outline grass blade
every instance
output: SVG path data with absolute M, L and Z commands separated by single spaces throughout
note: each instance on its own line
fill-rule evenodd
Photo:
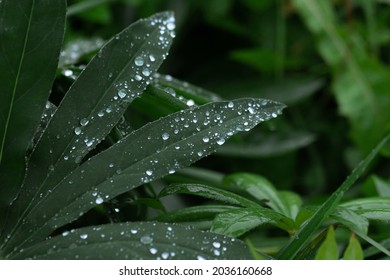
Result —
M 390 137 L 389 133 L 356 168 L 355 168 L 351 174 L 343 183 L 320 207 L 314 214 L 294 235 L 290 240 L 280 251 L 277 256 L 278 259 L 293 259 L 297 254 L 310 240 L 313 235 L 322 224 L 327 217 L 332 213 L 339 203 L 344 194 L 356 181 L 363 173 L 375 157 L 380 150 L 386 143 Z

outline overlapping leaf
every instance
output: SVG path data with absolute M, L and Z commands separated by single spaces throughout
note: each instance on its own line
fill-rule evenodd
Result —
M 54 187 L 50 191 L 39 203 L 35 204 L 15 233 L 7 246 L 9 248 L 21 246 L 41 240 L 55 229 L 77 218 L 91 208 L 133 188 L 164 176 L 189 165 L 213 152 L 231 136 L 241 131 L 249 130 L 259 123 L 268 119 L 276 117 L 285 105 L 268 100 L 256 99 L 240 99 L 234 101 L 213 103 L 190 109 L 181 111 L 146 125 L 130 134 L 115 145 L 82 164 Z M 21 240 L 26 240 L 24 245 Z

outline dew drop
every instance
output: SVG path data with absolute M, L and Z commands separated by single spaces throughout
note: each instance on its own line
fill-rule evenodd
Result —
M 97 197 L 95 201 L 96 204 L 102 204 L 104 202 L 103 198 L 99 197 Z
M 175 28 L 175 24 L 173 22 L 169 22 L 167 25 L 167 29 L 170 30 L 174 30 Z
M 130 230 L 131 234 L 137 234 L 138 230 L 136 229 L 132 229 Z
M 186 102 L 186 105 L 190 107 L 195 105 L 195 104 L 194 100 L 190 99 Z
M 149 177 L 150 176 L 153 174 L 153 171 L 151 170 L 147 170 L 146 173 Z
M 81 239 L 85 239 L 84 240 L 88 238 L 88 234 L 81 234 L 80 237 Z
M 140 242 L 143 244 L 149 244 L 153 242 L 153 238 L 152 237 L 148 235 L 145 235 L 140 238 Z
M 218 249 L 218 248 L 222 247 L 221 246 L 220 242 L 215 241 L 214 243 L 213 241 L 213 247 Z
M 220 256 L 220 251 L 218 250 L 216 248 L 213 252 L 215 256 Z
M 161 255 L 162 259 L 165 259 L 163 260 L 168 259 L 169 255 L 169 253 L 167 252 L 163 252 Z
M 74 130 L 74 132 L 76 135 L 80 135 L 81 133 L 81 128 L 80 127 L 76 127 Z
M 143 66 L 144 65 L 144 61 L 142 57 L 140 56 L 139 56 L 135 58 L 135 65 L 139 66 Z
M 198 255 L 197 258 L 197 260 L 205 260 L 205 257 L 204 257 L 200 255 Z
M 176 170 L 172 169 L 167 172 L 170 174 L 174 174 L 176 172 L 174 171 Z
M 162 134 L 162 139 L 164 140 L 168 140 L 169 138 L 169 134 L 165 132 L 165 133 Z
M 154 62 L 156 60 L 154 56 L 153 55 L 149 55 L 149 58 L 151 62 Z
M 209 140 L 210 140 L 208 136 L 204 136 L 202 140 L 204 140 L 202 141 L 206 143 L 209 142 Z
M 159 251 L 155 248 L 151 248 L 150 247 L 149 252 L 154 255 L 155 254 Z
M 81 126 L 85 126 L 90 122 L 86 119 L 84 118 L 80 120 L 80 124 Z
M 122 98 L 126 97 L 126 91 L 122 89 L 120 90 L 119 90 L 118 94 L 119 98 L 124 99 Z
M 228 104 L 228 108 L 233 108 L 234 107 L 234 103 L 233 102 L 229 102 Z
M 217 144 L 219 145 L 223 145 L 225 143 L 225 139 L 223 138 L 221 138 L 217 140 Z
M 136 76 L 135 74 L 135 78 L 137 81 L 141 81 L 142 80 L 142 76 L 141 76 L 137 74 Z
M 63 237 L 67 236 L 71 233 L 68 231 L 64 231 L 62 234 Z
M 151 72 L 149 69 L 145 68 L 144 70 L 143 68 L 142 74 L 147 77 L 150 76 Z
M 98 114 L 99 117 L 103 117 L 104 115 L 104 111 L 100 111 Z

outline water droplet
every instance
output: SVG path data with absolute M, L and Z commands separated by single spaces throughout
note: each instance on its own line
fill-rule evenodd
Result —
M 68 231 L 64 231 L 62 234 L 63 237 L 67 236 L 71 233 Z
M 99 197 L 97 197 L 95 201 L 97 205 L 98 204 L 102 204 L 104 202 L 103 198 Z
M 155 248 L 150 248 L 149 250 L 152 255 L 153 253 L 153 255 L 157 253 L 159 251 Z
M 88 234 L 81 234 L 80 237 L 81 239 L 85 239 L 84 240 L 88 238 Z
M 225 143 L 225 139 L 223 138 L 221 138 L 217 140 L 217 144 L 219 145 L 223 145 Z
M 167 172 L 170 174 L 174 174 L 176 172 L 174 171 L 176 170 L 172 169 Z
M 186 102 L 186 105 L 190 107 L 195 105 L 195 104 L 194 100 L 190 99 Z
M 74 130 L 74 132 L 76 135 L 80 135 L 81 133 L 81 128 L 80 127 L 76 127 Z
M 111 163 L 109 165 L 110 168 L 114 167 L 114 165 L 115 164 Z
M 119 90 L 118 94 L 119 98 L 124 99 L 122 98 L 126 97 L 126 95 L 127 95 L 125 90 L 121 89 L 122 90 Z
M 167 25 L 167 29 L 172 31 L 173 30 L 175 29 L 175 23 L 171 22 L 170 21 Z
M 50 165 L 49 168 L 50 171 L 54 171 L 54 169 L 55 169 L 53 165 Z
M 153 242 L 153 238 L 152 237 L 148 235 L 145 235 L 140 238 L 140 242 L 144 244 L 149 244 Z
M 98 114 L 99 117 L 103 117 L 104 115 L 104 111 L 100 111 Z
M 210 140 L 208 136 L 204 136 L 202 140 L 204 140 L 202 141 L 206 143 L 209 142 L 209 140 Z
M 144 68 L 146 69 L 143 69 L 142 74 L 147 77 L 150 76 L 151 72 L 148 68 Z
M 135 58 L 135 65 L 139 66 L 143 66 L 144 62 L 143 58 L 140 56 L 139 56 Z
M 80 120 L 80 124 L 81 126 L 85 126 L 90 122 L 86 119 L 84 118 Z
M 255 114 L 255 110 L 251 107 L 248 107 L 248 110 L 250 114 Z
M 205 257 L 198 255 L 197 258 L 197 260 L 205 260 Z
M 228 104 L 228 108 L 233 108 L 234 107 L 234 103 L 233 102 L 229 102 Z
M 163 252 L 161 255 L 162 259 L 168 259 L 169 255 L 169 253 L 167 252 Z
M 154 56 L 153 55 L 149 55 L 149 58 L 151 62 L 154 62 L 156 60 Z
M 109 113 L 113 112 L 112 111 L 112 110 L 109 106 L 107 109 L 106 107 L 106 112 Z
M 201 151 L 200 151 L 196 154 L 201 157 L 202 155 L 203 157 L 203 152 Z
M 132 229 L 130 230 L 131 234 L 137 234 L 138 230 L 136 229 Z
M 69 158 L 69 156 L 64 156 L 64 160 L 68 160 Z
M 150 176 L 153 174 L 153 171 L 151 170 L 147 170 L 146 173 L 149 177 Z
M 162 134 L 162 139 L 164 140 L 168 140 L 169 138 L 169 134 L 165 132 L 165 133 Z
M 213 247 L 216 248 L 220 248 L 221 246 L 220 242 L 215 241 L 214 243 L 213 241 Z
M 142 80 L 142 76 L 141 76 L 137 74 L 136 76 L 135 74 L 135 78 L 137 81 L 141 81 Z
M 218 250 L 216 248 L 213 252 L 215 256 L 220 256 L 220 251 Z

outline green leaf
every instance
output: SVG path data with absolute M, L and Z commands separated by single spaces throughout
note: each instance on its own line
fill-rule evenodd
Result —
M 373 245 L 364 250 L 364 256 L 365 258 L 369 258 L 382 251 L 382 249 L 383 247 L 386 251 L 387 249 L 385 248 L 390 248 L 390 238 L 386 238 L 379 243 L 374 244 L 370 243 Z M 376 246 L 378 244 L 380 245 L 380 247 Z
M 177 194 L 188 194 L 195 195 L 223 202 L 223 203 L 245 207 L 260 207 L 254 202 L 250 200 L 231 192 L 210 186 L 203 185 L 199 184 L 174 184 L 166 187 L 160 192 L 159 197 L 163 197 L 168 195 Z
M 373 180 L 377 191 L 379 195 L 379 196 L 384 197 L 390 197 L 390 182 L 386 180 L 384 180 L 377 176 L 373 176 Z
M 265 178 L 261 176 L 247 173 L 238 173 L 231 175 L 227 176 L 224 180 L 224 184 L 229 188 L 236 189 L 242 192 L 243 191 L 255 198 L 261 202 L 264 202 L 268 206 L 277 212 L 287 216 L 291 217 L 289 210 L 280 196 L 278 192 L 272 184 Z
M 88 39 L 84 38 L 81 38 L 76 40 L 72 41 L 66 45 L 61 54 L 59 62 L 59 68 L 63 68 L 66 66 L 77 64 L 81 58 L 89 54 L 99 50 L 104 44 L 103 40 L 99 38 Z
M 257 227 L 264 224 L 272 224 L 281 228 L 287 231 L 291 230 L 293 228 L 293 224 L 292 220 L 274 211 L 264 208 L 256 207 L 258 208 L 246 208 L 233 210 L 219 214 L 217 216 L 214 220 L 211 230 L 214 232 L 229 236 L 236 237 L 240 236 Z
M 109 133 L 121 117 L 130 102 L 141 94 L 149 82 L 154 71 L 156 71 L 164 59 L 172 41 L 174 22 L 173 14 L 169 12 L 164 12 L 136 22 L 114 37 L 106 44 L 92 60 L 74 83 L 65 96 L 35 148 L 29 160 L 27 172 L 22 192 L 14 204 L 12 214 L 8 217 L 10 222 L 6 229 L 7 232 L 18 223 L 29 209 L 40 202 L 48 194 L 50 190 L 79 165 L 84 157 Z M 161 29 L 169 30 L 160 35 Z
M 343 259 L 346 260 L 363 260 L 364 258 L 362 249 L 359 240 L 355 237 L 354 233 L 353 235 L 352 233 L 349 242 L 349 244 L 345 252 L 344 251 Z
M 177 223 L 197 221 L 208 220 L 210 221 L 214 219 L 216 215 L 230 210 L 237 209 L 238 207 L 227 205 L 204 205 L 200 206 L 196 206 L 183 208 L 175 210 L 165 214 L 159 216 L 154 219 L 161 222 L 173 222 Z
M 336 208 L 334 212 L 332 213 L 331 218 L 333 218 L 345 226 L 352 230 L 363 234 L 367 234 L 368 230 L 369 223 L 367 219 L 351 210 L 348 209 L 340 206 Z
M 247 246 L 241 241 L 208 232 L 204 232 L 188 227 L 183 226 L 159 223 L 143 222 L 136 223 L 114 224 L 82 228 L 64 232 L 60 235 L 27 248 L 22 253 L 17 253 L 12 256 L 13 259 L 90 259 L 94 260 L 99 259 L 103 260 L 112 259 L 164 259 L 252 259 Z
M 334 234 L 334 230 L 332 226 L 328 229 L 328 231 L 326 237 L 324 241 L 319 248 L 315 257 L 316 260 L 338 260 L 339 254 L 337 245 L 336 240 Z
M 281 155 L 307 146 L 315 141 L 315 137 L 313 134 L 305 132 L 298 132 L 293 132 L 284 133 L 276 132 L 269 135 L 265 135 L 256 141 L 256 143 L 238 143 L 230 142 L 225 145 L 218 150 L 218 154 L 222 156 L 236 157 L 245 158 L 260 158 L 271 157 Z
M 65 22 L 66 0 L 44 1 L 19 1 L 5 0 L 0 2 L 0 91 L 1 95 L 0 110 L 0 179 L 1 183 L 0 194 L 0 226 L 4 223 L 6 209 L 17 193 L 24 176 L 26 151 L 31 147 L 31 142 L 38 127 L 55 75 L 59 55 L 63 40 Z
M 160 178 L 191 164 L 215 151 L 229 137 L 243 130 L 249 130 L 259 123 L 268 119 L 276 117 L 284 106 L 279 103 L 267 100 L 245 99 L 240 99 L 235 101 L 211 103 L 195 108 L 181 111 L 146 125 L 128 135 L 112 147 L 89 159 L 51 189 L 39 204 L 35 204 L 12 235 L 7 245 L 7 249 L 26 245 L 21 241 L 25 240 L 26 244 L 42 240 L 55 229 L 74 220 L 93 207 L 118 195 L 141 185 Z
M 325 220 L 333 211 L 337 206 L 345 193 L 356 181 L 360 177 L 371 162 L 372 162 L 376 155 L 388 140 L 390 137 L 389 133 L 375 148 L 352 172 L 351 174 L 342 184 L 320 207 L 307 222 L 303 224 L 286 245 L 280 251 L 277 256 L 277 258 L 284 259 L 293 259 L 299 251 L 309 242 L 312 236 Z
M 278 193 L 284 203 L 286 208 L 287 208 L 289 214 L 288 216 L 293 220 L 295 220 L 299 212 L 302 205 L 302 201 L 301 197 L 297 194 L 289 191 L 279 191 Z
M 342 204 L 343 207 L 353 210 L 356 213 L 361 216 L 371 220 L 376 220 L 386 222 L 390 221 L 390 198 L 386 197 L 375 197 L 371 198 L 365 198 L 353 200 Z

